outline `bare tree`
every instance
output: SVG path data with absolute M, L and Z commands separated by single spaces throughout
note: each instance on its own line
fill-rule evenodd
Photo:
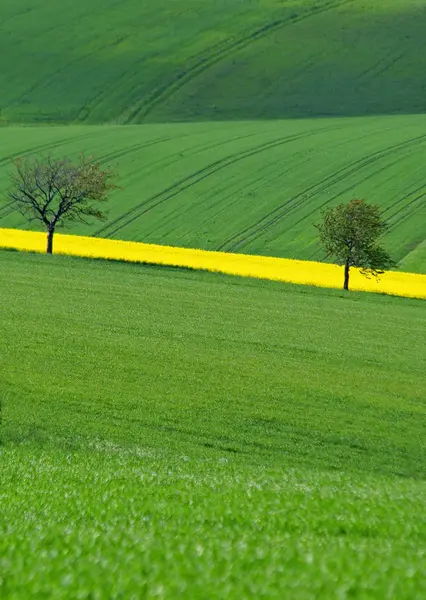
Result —
M 11 184 L 8 193 L 8 200 L 13 202 L 21 213 L 29 216 L 31 220 L 37 220 L 44 224 L 47 230 L 47 253 L 53 253 L 53 237 L 57 226 L 63 225 L 66 221 L 78 221 L 87 223 L 90 218 L 105 220 L 105 213 L 99 209 L 98 204 L 107 201 L 109 192 L 117 187 L 113 182 L 113 175 L 112 171 L 102 169 L 100 163 L 92 158 L 81 154 L 79 160 L 74 164 L 69 157 L 58 159 L 51 156 L 30 158 L 21 158 L 14 160 L 15 170 L 11 177 Z
M 346 204 L 340 204 L 336 207 L 327 209 L 323 214 L 323 222 L 317 225 L 320 235 L 320 240 L 328 256 L 332 256 L 338 263 L 344 265 L 344 289 L 349 290 L 350 267 L 358 267 L 364 275 L 377 277 L 395 264 L 378 241 L 387 229 L 387 225 L 381 215 L 379 206 L 367 204 L 364 200 L 355 199 Z

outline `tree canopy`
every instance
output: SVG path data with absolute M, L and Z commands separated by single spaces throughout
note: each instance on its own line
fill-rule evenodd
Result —
M 48 236 L 47 243 L 47 253 L 53 253 L 53 237 L 56 227 L 63 224 L 67 221 L 76 221 L 87 222 L 87 219 L 93 218 L 101 220 L 105 220 L 105 214 L 98 205 L 107 201 L 109 192 L 115 188 L 112 171 L 103 169 L 98 161 L 81 153 L 79 160 L 75 163 L 67 157 L 59 159 L 51 156 L 42 157 L 19 158 L 14 160 L 15 170 L 11 177 L 11 184 L 8 193 L 8 199 L 15 204 L 18 210 L 32 220 L 38 220 L 46 227 Z
M 322 222 L 316 226 L 319 231 L 320 241 L 323 246 L 328 257 L 332 257 L 338 264 L 344 265 L 344 289 L 349 290 L 349 276 L 351 267 L 358 267 L 364 275 L 377 277 L 386 270 L 394 266 L 393 261 L 380 243 L 380 239 L 387 229 L 387 222 L 381 217 L 380 207 L 376 205 L 371 205 L 360 199 L 355 199 L 347 203 L 343 203 L 324 211 Z

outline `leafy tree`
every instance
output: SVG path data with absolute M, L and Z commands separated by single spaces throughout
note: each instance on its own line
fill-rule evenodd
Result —
M 11 184 L 8 193 L 8 200 L 13 202 L 21 213 L 29 216 L 31 220 L 37 220 L 44 224 L 47 230 L 47 253 L 53 253 L 53 237 L 57 226 L 63 225 L 66 221 L 78 221 L 86 223 L 88 218 L 105 219 L 105 214 L 99 209 L 98 204 L 105 202 L 108 198 L 108 193 L 117 187 L 112 180 L 114 175 L 111 171 L 102 169 L 100 163 L 82 153 L 79 159 L 75 164 L 67 157 L 60 159 L 56 159 L 51 156 L 36 158 L 20 158 L 13 161 L 16 169 L 11 178 Z
M 379 242 L 381 237 L 387 229 L 387 225 L 381 216 L 379 206 L 367 204 L 364 200 L 355 199 L 346 204 L 342 203 L 333 208 L 327 209 L 323 214 L 323 221 L 315 227 L 319 229 L 320 240 L 328 256 L 332 256 L 338 263 L 344 265 L 344 289 L 349 290 L 350 267 L 358 267 L 364 275 L 377 277 L 386 270 L 395 265 Z

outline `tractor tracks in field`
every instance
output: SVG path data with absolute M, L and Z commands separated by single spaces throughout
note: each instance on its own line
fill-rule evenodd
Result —
M 318 212 L 318 209 L 323 209 L 327 205 L 333 202 L 345 194 L 353 189 L 353 185 L 351 184 L 346 187 L 340 190 L 329 198 L 319 206 L 315 206 L 310 212 L 305 214 L 297 221 L 292 223 L 292 227 L 296 227 L 302 222 L 309 218 L 313 215 Z M 375 177 L 379 174 L 384 172 L 390 167 L 399 164 L 400 160 L 397 158 L 389 163 L 374 170 L 364 177 L 360 179 L 358 183 L 364 183 L 369 180 Z M 286 216 L 299 207 L 297 206 L 293 206 L 287 211 Z
M 141 203 L 135 206 L 101 228 L 94 233 L 93 236 L 111 237 L 144 215 L 178 195 L 188 190 L 205 179 L 238 162 L 261 153 L 281 146 L 316 134 L 329 128 L 318 129 L 291 136 L 279 138 L 219 159 L 192 173 L 182 178 L 168 187 L 160 191 Z
M 144 143 L 137 143 L 127 147 L 109 152 L 99 157 L 100 163 L 109 163 L 124 157 L 132 153 L 170 140 L 170 136 L 158 138 Z M 50 143 L 38 145 L 18 154 L 14 154 L 9 158 L 4 158 L 0 159 L 0 167 L 12 159 L 17 158 L 20 156 L 29 156 L 34 153 L 53 150 L 69 143 L 72 140 L 68 139 L 64 139 L 52 144 Z M 15 204 L 13 201 L 0 205 L 0 221 L 16 211 Z M 97 134 L 92 132 L 79 137 L 79 139 L 90 137 Z M 183 134 L 177 137 L 187 137 L 188 134 Z
M 404 56 L 404 53 L 397 52 L 389 52 L 384 56 L 374 63 L 359 76 L 358 79 L 371 79 L 376 78 L 381 75 L 393 68 Z
M 422 200 L 426 207 L 426 184 L 423 183 L 400 198 L 385 209 L 384 213 L 385 217 L 390 211 L 390 215 L 386 217 L 388 222 L 390 222 L 389 227 L 390 232 L 405 221 L 412 216 L 412 209 L 417 207 L 418 203 L 420 205 Z M 404 202 L 410 200 L 406 203 Z
M 118 121 L 122 123 L 142 122 L 152 111 L 167 100 L 195 78 L 225 59 L 232 54 L 243 49 L 260 40 L 290 25 L 295 24 L 313 16 L 327 12 L 346 4 L 353 2 L 353 0 L 327 0 L 319 4 L 315 4 L 308 10 L 300 14 L 294 13 L 268 22 L 251 31 L 227 39 L 222 42 L 205 49 L 203 55 L 192 56 L 188 60 L 188 68 L 177 73 L 173 79 L 154 89 L 151 94 L 135 103 L 118 117 Z
M 371 165 L 380 160 L 393 154 L 412 147 L 422 143 L 426 140 L 426 134 L 421 135 L 372 153 L 348 164 L 322 179 L 322 180 L 307 187 L 297 194 L 279 206 L 269 212 L 255 223 L 239 232 L 235 235 L 229 238 L 216 249 L 222 251 L 232 252 L 236 251 L 248 243 L 252 242 L 262 235 L 266 230 L 273 226 L 288 214 L 296 209 L 316 195 L 323 193 L 328 189 L 340 183 L 361 169 Z M 384 170 L 389 167 L 387 165 L 378 170 Z M 353 187 L 351 185 L 344 191 L 348 191 Z

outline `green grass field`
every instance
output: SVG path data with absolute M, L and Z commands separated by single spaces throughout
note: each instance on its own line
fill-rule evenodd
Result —
M 0 595 L 1 599 L 166 600 L 419 600 L 426 597 L 425 301 L 296 286 L 175 269 L 0 251 Z M 390 226 L 384 243 L 401 270 L 426 273 L 426 70 L 426 0 L 61 0 L 2 0 L 0 24 L 0 227 L 37 228 L 4 201 L 14 157 L 49 154 L 76 156 L 83 151 L 118 171 L 120 188 L 112 194 L 107 222 L 70 226 L 64 231 L 102 237 L 322 261 L 314 227 L 322 208 L 358 197 L 381 206 Z
M 381 205 L 391 228 L 384 242 L 402 270 L 426 273 L 426 212 L 425 200 L 426 116 L 407 116 L 352 119 L 297 120 L 274 122 L 249 122 L 128 126 L 86 126 L 41 128 L 13 127 L 0 130 L 0 194 L 6 190 L 11 166 L 9 157 L 27 153 L 52 152 L 75 155 L 84 150 L 97 156 L 118 171 L 120 188 L 110 200 L 108 222 L 89 226 L 74 224 L 69 230 L 75 233 L 199 248 L 318 260 L 324 259 L 313 223 L 320 221 L 320 211 L 325 206 L 348 200 L 356 196 Z M 4 203 L 0 210 L 0 227 L 29 227 L 28 221 Z
M 224 0 L 121 0 L 75 0 L 58 3 L 52 0 L 2 0 L 2 17 L 0 25 L 0 117 L 4 123 L 29 122 L 70 123 L 126 123 L 250 119 L 268 119 L 321 116 L 350 116 L 424 113 L 426 76 L 422 60 L 425 50 L 426 13 L 424 0 Z
M 425 185 L 424 178 L 426 127 L 425 72 L 421 58 L 425 51 L 426 0 L 187 0 L 116 0 L 66 1 L 3 0 L 0 28 L 0 124 L 9 125 L 0 129 L 0 197 L 4 197 L 11 156 L 48 152 L 76 155 L 83 150 L 115 165 L 123 186 L 113 197 L 107 226 L 75 227 L 71 231 L 140 241 L 307 259 L 322 259 L 313 226 L 323 206 L 358 197 L 381 204 L 392 228 L 385 241 L 400 269 L 426 273 Z M 28 222 L 15 215 L 0 199 L 0 226 L 28 227 Z
M 255 598 L 421 598 L 424 594 L 425 482 L 425 315 L 424 302 L 358 293 L 351 294 L 164 268 L 148 267 L 2 251 L 0 255 L 2 320 L 1 395 L 3 402 L 3 445 L 0 449 L 0 589 L 2 598 L 41 597 L 48 598 Z

